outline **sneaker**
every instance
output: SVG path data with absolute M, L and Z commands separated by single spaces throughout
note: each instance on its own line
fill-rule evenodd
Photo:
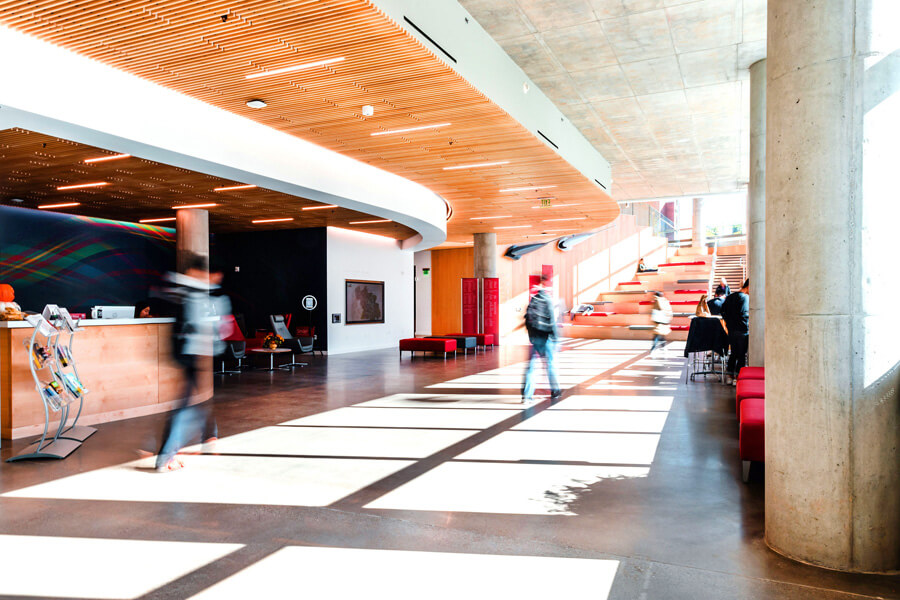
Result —
M 184 467 L 184 463 L 177 459 L 178 458 L 174 458 L 169 461 L 163 465 L 156 467 L 156 472 L 161 473 L 166 473 L 175 471 L 180 469 Z
M 554 390 L 556 391 L 551 391 L 550 397 L 551 399 L 555 399 L 559 398 L 562 394 L 562 390 Z

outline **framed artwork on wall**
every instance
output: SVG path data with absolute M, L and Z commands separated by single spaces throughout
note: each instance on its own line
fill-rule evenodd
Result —
M 384 323 L 384 281 L 345 280 L 345 302 L 346 324 Z

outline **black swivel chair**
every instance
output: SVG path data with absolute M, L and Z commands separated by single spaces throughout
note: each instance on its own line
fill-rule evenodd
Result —
M 292 336 L 285 322 L 283 315 L 270 315 L 270 320 L 274 333 L 285 339 L 283 347 L 290 350 L 292 354 L 291 362 L 280 366 L 279 368 L 291 368 L 297 366 L 307 366 L 308 363 L 299 363 L 294 360 L 295 354 L 312 353 L 314 345 L 314 337 L 296 337 Z

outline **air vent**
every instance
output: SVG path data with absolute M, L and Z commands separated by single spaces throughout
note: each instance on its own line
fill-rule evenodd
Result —
M 551 145 L 556 149 L 559 149 L 559 146 L 539 130 L 536 132 L 542 137 Z
M 427 34 L 412 21 L 408 17 L 404 16 L 404 20 L 433 45 L 452 61 L 457 64 L 457 60 L 439 44 Z
M 605 185 L 600 182 L 599 180 L 595 179 L 595 182 L 599 185 L 604 189 L 606 190 L 607 189 Z

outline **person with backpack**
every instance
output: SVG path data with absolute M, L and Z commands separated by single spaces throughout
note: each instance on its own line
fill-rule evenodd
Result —
M 542 274 L 540 287 L 530 300 L 525 315 L 525 324 L 531 346 L 530 357 L 525 377 L 522 395 L 522 403 L 526 403 L 532 400 L 535 389 L 534 373 L 536 360 L 540 357 L 544 359 L 549 379 L 551 390 L 551 399 L 556 399 L 562 394 L 558 382 L 555 360 L 556 344 L 558 336 L 556 310 L 555 303 L 550 288 L 551 280 L 548 275 Z

